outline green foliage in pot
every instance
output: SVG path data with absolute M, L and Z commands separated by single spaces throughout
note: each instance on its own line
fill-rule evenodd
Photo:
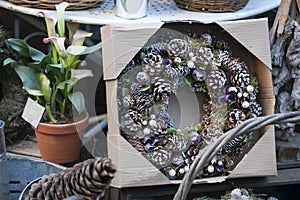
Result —
M 79 25 L 65 22 L 65 10 L 69 3 L 64 2 L 56 6 L 56 15 L 49 13 L 38 13 L 45 18 L 47 29 L 48 37 L 43 39 L 43 42 L 51 45 L 49 53 L 45 54 L 41 51 L 28 45 L 24 40 L 12 38 L 6 40 L 12 49 L 18 53 L 18 58 L 7 58 L 4 62 L 4 66 L 9 65 L 14 68 L 21 80 L 24 88 L 34 100 L 45 107 L 46 113 L 46 122 L 53 123 L 58 123 L 57 116 L 52 113 L 58 113 L 64 116 L 72 116 L 72 108 L 75 108 L 80 115 L 84 110 L 84 95 L 79 91 L 73 91 L 76 82 L 84 78 L 93 76 L 92 72 L 88 70 L 79 70 L 82 57 L 101 48 L 101 43 L 88 47 L 84 46 L 85 37 L 89 37 L 93 34 L 78 29 Z

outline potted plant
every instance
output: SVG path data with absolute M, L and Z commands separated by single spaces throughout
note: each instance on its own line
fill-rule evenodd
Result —
M 11 38 L 7 40 L 12 49 L 17 52 L 17 56 L 12 56 L 4 60 L 4 66 L 9 65 L 16 71 L 22 82 L 24 88 L 33 100 L 45 108 L 45 112 L 40 122 L 37 127 L 33 127 L 35 131 L 40 151 L 43 159 L 55 163 L 68 163 L 77 159 L 79 155 L 81 146 L 81 141 L 79 135 L 83 133 L 88 124 L 88 114 L 85 110 L 84 96 L 82 92 L 78 91 L 73 91 L 75 84 L 81 79 L 93 76 L 92 72 L 88 70 L 81 70 L 80 66 L 83 56 L 93 52 L 101 48 L 101 43 L 88 47 L 84 46 L 84 41 L 86 37 L 90 37 L 92 34 L 82 30 L 77 29 L 78 25 L 65 22 L 64 14 L 68 3 L 64 2 L 56 6 L 56 15 L 49 13 L 38 13 L 45 18 L 48 37 L 43 39 L 43 42 L 50 45 L 49 53 L 47 54 L 29 45 L 26 41 L 19 39 Z M 66 136 L 66 141 L 62 138 Z M 55 141 L 57 137 L 60 141 Z

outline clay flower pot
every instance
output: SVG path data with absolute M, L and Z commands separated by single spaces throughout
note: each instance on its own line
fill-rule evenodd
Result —
M 88 121 L 89 117 L 88 113 L 86 113 L 85 117 L 80 121 L 68 124 L 59 124 L 39 123 L 38 128 L 33 128 L 35 132 L 40 152 L 43 160 L 48 161 L 53 163 L 62 164 L 69 163 L 75 161 L 79 157 L 82 144 L 81 140 L 82 136 L 86 129 L 88 125 Z

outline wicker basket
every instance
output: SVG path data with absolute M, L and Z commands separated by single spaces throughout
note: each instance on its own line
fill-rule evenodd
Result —
M 62 0 L 7 0 L 10 2 L 16 5 L 33 8 L 46 9 L 55 10 L 55 5 L 65 1 Z M 69 4 L 69 6 L 65 9 L 68 10 L 77 10 L 91 8 L 99 6 L 104 0 L 66 0 Z
M 205 12 L 232 12 L 241 9 L 245 7 L 249 0 L 174 0 L 176 3 L 178 7 L 188 10 L 192 11 Z

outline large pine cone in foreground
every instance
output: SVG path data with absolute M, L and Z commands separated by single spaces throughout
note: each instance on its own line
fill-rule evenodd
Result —
M 98 158 L 94 159 L 89 159 L 77 164 L 72 167 L 62 171 L 57 174 L 52 174 L 43 176 L 39 182 L 32 185 L 25 200 L 61 200 L 70 197 L 75 196 L 80 197 L 87 200 L 91 200 L 95 199 L 104 195 L 105 191 L 109 186 L 111 181 L 113 178 L 116 171 L 115 167 L 108 158 Z

